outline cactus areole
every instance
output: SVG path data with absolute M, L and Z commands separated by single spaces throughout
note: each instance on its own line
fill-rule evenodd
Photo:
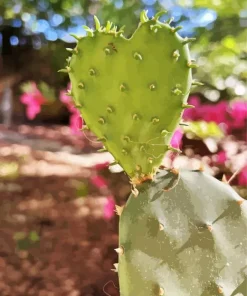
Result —
M 68 65 L 60 71 L 68 73 L 73 87 L 69 92 L 87 125 L 83 129 L 90 129 L 105 146 L 101 151 L 109 151 L 115 158 L 114 164 L 120 164 L 128 175 L 134 188 L 125 207 L 116 206 L 116 212 L 120 217 L 119 246 L 115 249 L 119 256 L 119 262 L 114 264 L 115 270 L 119 274 L 120 296 L 212 296 L 216 295 L 233 296 L 247 295 L 247 204 L 230 186 L 213 178 L 202 171 L 192 171 L 160 170 L 159 167 L 165 153 L 170 150 L 180 152 L 170 146 L 171 138 L 180 121 L 184 109 L 194 107 L 187 104 L 187 99 L 192 85 L 199 84 L 192 80 L 191 69 L 198 66 L 190 57 L 188 45 L 194 38 L 182 38 L 177 33 L 182 27 L 170 27 L 171 19 L 163 23 L 159 21 L 162 11 L 149 20 L 144 10 L 140 17 L 140 24 L 131 38 L 127 40 L 123 35 L 123 28 L 119 29 L 108 21 L 105 27 L 101 26 L 99 20 L 95 16 L 95 30 L 86 27 L 87 37 L 74 37 L 79 41 L 74 49 L 68 49 L 73 55 L 67 59 Z

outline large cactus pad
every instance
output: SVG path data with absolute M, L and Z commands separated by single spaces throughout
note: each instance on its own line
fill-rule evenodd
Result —
M 117 31 L 109 21 L 105 28 L 100 26 L 98 19 L 96 17 L 96 30 L 87 29 L 88 35 L 83 38 L 78 38 L 78 43 L 70 59 L 67 67 L 64 71 L 68 71 L 72 86 L 71 94 L 87 125 L 104 144 L 105 148 L 109 151 L 132 179 L 143 179 L 151 177 L 161 162 L 166 151 L 173 148 L 168 145 L 172 135 L 179 122 L 183 109 L 189 107 L 186 103 L 192 82 L 191 75 L 191 70 L 195 65 L 189 56 L 188 43 L 193 40 L 187 38 L 183 39 L 177 33 L 180 27 L 174 28 L 169 25 L 169 21 L 165 23 L 158 21 L 159 15 L 149 20 L 143 11 L 140 24 L 131 38 L 127 40 L 122 34 L 122 30 Z
M 157 174 L 152 182 L 144 183 L 138 187 L 140 193 L 137 198 L 131 195 L 120 217 L 119 262 L 118 267 L 121 296 L 156 296 L 160 295 L 169 296 L 247 296 L 247 203 L 229 186 L 200 171 L 183 171 L 178 174 L 164 171 Z

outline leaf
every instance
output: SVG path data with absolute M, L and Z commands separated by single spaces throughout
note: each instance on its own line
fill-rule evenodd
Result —
M 23 238 L 25 239 L 18 240 L 16 243 L 16 248 L 19 250 L 28 250 L 30 248 L 31 244 L 29 239 L 27 238 Z
M 40 239 L 40 237 L 36 231 L 32 231 L 29 233 L 29 237 L 32 242 L 38 242 Z
M 198 137 L 202 139 L 213 137 L 214 138 L 222 138 L 224 135 L 222 131 L 215 122 L 208 122 L 210 123 L 203 121 L 195 121 L 193 122 L 189 122 L 189 126 L 183 126 L 185 133 L 189 133 L 193 135 L 194 137 Z
M 32 81 L 27 81 L 29 82 L 22 83 L 20 87 L 21 91 L 24 93 L 29 93 L 33 91 L 34 91 L 34 86 Z
M 41 82 L 38 84 L 38 88 L 44 97 L 51 103 L 55 101 L 56 99 L 55 89 L 51 88 L 48 84 L 44 82 Z
M 86 197 L 88 194 L 88 184 L 86 183 L 81 182 L 81 184 L 77 187 L 76 192 L 77 197 Z

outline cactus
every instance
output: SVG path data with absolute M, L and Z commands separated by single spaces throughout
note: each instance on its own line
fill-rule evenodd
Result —
M 247 252 L 247 207 L 243 200 L 229 185 L 217 180 L 201 171 L 163 171 L 156 174 L 153 181 L 149 181 L 138 186 L 139 195 L 137 199 L 132 193 L 122 212 L 120 218 L 120 231 L 119 246 L 120 250 L 118 269 L 121 295 L 127 296 L 136 295 L 144 296 L 157 295 L 173 296 L 177 295 L 186 296 L 247 295 L 247 280 L 246 276 L 247 266 L 246 258 Z
M 118 30 L 110 21 L 103 28 L 95 16 L 95 30 L 85 27 L 88 35 L 84 38 L 73 36 L 78 40 L 77 47 L 69 50 L 72 54 L 65 69 L 60 71 L 68 73 L 73 86 L 69 92 L 87 124 L 84 129 L 91 129 L 104 144 L 102 151 L 109 151 L 115 158 L 113 164 L 120 164 L 128 175 L 133 188 L 127 203 L 124 207 L 117 206 L 116 211 L 120 218 L 119 246 L 115 249 L 119 256 L 119 263 L 113 264 L 119 275 L 120 291 L 121 296 L 211 296 L 222 295 L 226 296 L 247 295 L 246 257 L 247 247 L 246 229 L 247 225 L 247 207 L 243 200 L 229 185 L 217 180 L 200 170 L 192 171 L 160 170 L 159 166 L 167 150 L 174 150 L 169 144 L 171 137 L 179 122 L 184 109 L 193 107 L 186 103 L 191 86 L 200 84 L 192 80 L 191 69 L 198 65 L 190 58 L 188 45 L 194 38 L 181 38 L 177 33 L 182 27 L 174 28 L 170 26 L 172 19 L 162 23 L 158 20 L 162 12 L 149 19 L 145 11 L 141 13 L 141 21 L 136 31 L 130 39 L 123 37 L 123 29 Z
M 123 35 L 123 29 L 118 30 L 109 21 L 104 29 L 95 16 L 96 30 L 94 31 L 86 27 L 87 37 L 81 38 L 74 36 L 78 41 L 76 48 L 72 50 L 72 56 L 63 72 L 68 72 L 72 83 L 71 93 L 87 124 L 87 127 L 93 131 L 104 146 L 115 158 L 114 164 L 120 164 L 135 184 L 141 180 L 152 179 L 167 150 L 176 150 L 169 146 L 170 139 L 181 118 L 182 113 L 185 108 L 193 107 L 186 104 L 192 81 L 191 69 L 196 65 L 190 58 L 188 44 L 194 39 L 182 38 L 176 33 L 181 27 L 175 28 L 166 23 L 161 23 L 158 19 L 161 13 L 149 20 L 145 11 L 141 15 L 141 21 L 136 31 L 130 39 L 126 39 Z

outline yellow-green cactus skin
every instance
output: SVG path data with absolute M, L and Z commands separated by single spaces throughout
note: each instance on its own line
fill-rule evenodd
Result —
M 173 149 L 169 144 L 172 135 L 179 122 L 184 109 L 190 107 L 186 103 L 192 83 L 191 69 L 197 65 L 190 58 L 188 43 L 194 39 L 182 38 L 176 33 L 181 27 L 174 28 L 170 26 L 169 22 L 163 23 L 158 20 L 160 13 L 148 20 L 146 13 L 142 11 L 138 28 L 130 39 L 126 39 L 123 35 L 123 29 L 118 30 L 109 21 L 105 27 L 101 27 L 97 18 L 95 17 L 96 30 L 86 28 L 88 33 L 86 37 L 80 38 L 75 36 L 78 40 L 77 46 L 72 50 L 72 56 L 68 60 L 68 66 L 61 71 L 68 72 L 72 85 L 70 93 L 73 97 L 76 105 L 86 122 L 88 128 L 104 143 L 104 147 L 115 157 L 115 163 L 119 163 L 134 183 L 141 179 L 151 178 L 162 161 L 165 152 Z

